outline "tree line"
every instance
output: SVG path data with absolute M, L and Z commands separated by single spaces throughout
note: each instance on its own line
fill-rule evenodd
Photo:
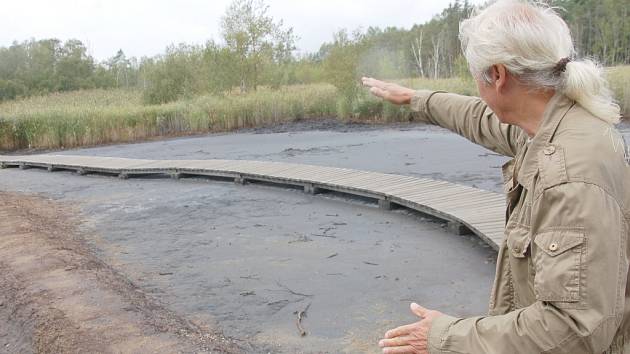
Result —
M 221 19 L 221 41 L 210 40 L 203 45 L 170 45 L 161 56 L 139 58 L 127 57 L 121 49 L 109 59 L 99 62 L 89 55 L 86 46 L 78 40 L 61 41 L 57 39 L 31 40 L 14 43 L 7 47 L 0 47 L 0 100 L 57 92 L 94 88 L 133 88 L 142 90 L 146 103 L 163 103 L 201 94 L 245 93 L 261 86 L 279 87 L 283 85 L 328 82 L 334 84 L 347 98 L 357 95 L 359 76 L 368 75 L 389 79 L 413 77 L 438 78 L 468 75 L 467 66 L 462 56 L 458 35 L 459 22 L 470 15 L 474 7 L 467 1 L 456 0 L 431 20 L 408 29 L 392 27 L 384 28 L 372 27 L 352 31 L 342 30 L 333 34 L 331 41 L 323 44 L 318 52 L 302 55 L 295 55 L 297 37 L 293 30 L 269 15 L 269 8 L 263 0 L 234 0 Z M 593 57 L 608 65 L 630 64 L 630 24 L 626 0 L 551 0 L 551 5 L 561 8 L 560 12 L 571 28 L 580 55 Z

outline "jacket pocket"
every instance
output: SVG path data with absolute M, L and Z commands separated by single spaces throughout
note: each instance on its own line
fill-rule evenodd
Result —
M 508 229 L 507 242 L 507 249 L 509 253 L 509 273 L 513 282 L 511 285 L 513 306 L 518 309 L 530 305 L 534 300 L 534 295 L 530 279 L 530 271 L 532 267 L 531 257 L 530 234 L 530 227 L 510 220 Z
M 535 248 L 534 264 L 536 272 L 534 279 L 534 288 L 537 300 L 558 302 L 559 307 L 569 307 L 574 308 L 579 306 L 583 299 L 582 293 L 585 273 L 582 269 L 583 261 L 586 249 L 586 241 L 584 233 L 579 230 L 553 230 L 537 234 L 534 240 Z
M 511 256 L 515 258 L 525 258 L 530 244 L 529 227 L 527 226 L 516 223 L 509 223 L 512 224 L 508 226 L 507 237 L 507 246 Z

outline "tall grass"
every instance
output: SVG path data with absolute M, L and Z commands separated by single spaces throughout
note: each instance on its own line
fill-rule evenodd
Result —
M 622 116 L 627 119 L 630 118 L 630 66 L 619 66 L 615 67 L 607 68 L 607 74 L 608 80 L 618 102 L 621 107 Z
M 278 90 L 261 89 L 254 93 L 240 96 L 204 96 L 162 105 L 143 105 L 140 92 L 124 90 L 94 90 L 51 95 L 0 104 L 0 150 L 31 149 L 59 149 L 110 143 L 136 141 L 159 136 L 187 135 L 209 132 L 218 132 L 306 118 L 333 117 L 335 113 L 336 89 L 330 85 L 289 86 Z
M 59 149 L 144 140 L 154 137 L 171 136 L 230 131 L 236 129 L 311 118 L 336 118 L 378 123 L 410 121 L 411 117 L 407 108 L 394 106 L 370 96 L 366 90 L 360 90 L 358 97 L 343 98 L 332 85 L 324 84 L 282 87 L 276 90 L 262 88 L 255 92 L 243 95 L 212 96 L 208 95 L 161 105 L 143 105 L 141 92 L 130 90 L 92 90 L 50 95 L 0 103 L 0 150 L 9 151 L 23 149 Z M 419 79 L 400 80 L 399 83 L 411 87 L 446 91 L 469 95 L 476 95 L 476 87 L 473 81 L 454 78 L 437 80 Z M 609 68 L 609 80 L 626 117 L 630 117 L 630 66 Z

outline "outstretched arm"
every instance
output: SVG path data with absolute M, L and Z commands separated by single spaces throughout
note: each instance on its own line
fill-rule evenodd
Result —
M 525 143 L 527 136 L 519 127 L 501 123 L 497 117 L 480 98 L 460 95 L 438 91 L 416 90 L 370 78 L 363 78 L 362 81 L 365 86 L 369 87 L 372 94 L 394 104 L 403 105 L 408 104 L 417 118 L 425 122 L 441 126 L 493 151 L 502 155 L 514 157 L 521 146 Z

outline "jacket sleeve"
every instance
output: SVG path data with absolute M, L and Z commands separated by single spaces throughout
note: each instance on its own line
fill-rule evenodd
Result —
M 530 244 L 531 260 L 536 271 L 533 284 L 536 301 L 529 306 L 502 315 L 462 319 L 446 316 L 435 319 L 429 333 L 429 353 L 570 353 L 574 354 L 591 353 L 602 353 L 608 349 L 621 322 L 623 314 L 625 290 L 628 272 L 628 258 L 626 248 L 626 225 L 622 209 L 612 196 L 596 185 L 580 182 L 569 182 L 552 187 L 544 191 L 532 204 L 538 211 L 532 214 L 532 240 Z
M 466 138 L 474 143 L 481 145 L 499 154 L 511 157 L 515 156 L 520 146 L 524 144 L 527 138 L 526 134 L 519 127 L 502 123 L 480 98 L 460 95 L 438 91 L 418 90 L 411 100 L 410 108 L 414 113 L 414 117 L 422 121 L 440 126 L 450 130 Z

